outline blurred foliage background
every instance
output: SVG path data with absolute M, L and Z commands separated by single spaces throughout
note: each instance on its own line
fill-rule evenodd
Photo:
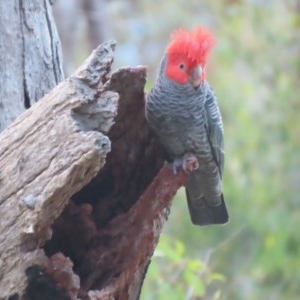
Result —
M 141 299 L 299 299 L 300 289 L 300 221 L 299 202 L 300 180 L 300 116 L 300 56 L 300 0 L 222 0 L 218 1 L 202 0 L 177 1 L 115 0 L 54 0 L 54 10 L 57 24 L 62 40 L 66 73 L 72 72 L 89 53 L 91 49 L 104 40 L 112 38 L 118 40 L 115 67 L 143 64 L 149 66 L 147 89 L 151 87 L 161 58 L 171 32 L 178 27 L 192 28 L 202 23 L 214 32 L 218 42 L 209 62 L 208 79 L 217 94 L 224 121 L 226 144 L 226 161 L 224 179 L 224 189 L 231 218 L 227 226 L 195 227 L 190 222 L 184 192 L 180 191 L 175 199 L 170 216 L 151 264 L 144 284 Z

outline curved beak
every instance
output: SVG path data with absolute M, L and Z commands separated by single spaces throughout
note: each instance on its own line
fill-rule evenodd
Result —
M 190 73 L 191 79 L 191 83 L 194 88 L 198 88 L 202 82 L 202 73 L 203 71 L 201 66 L 199 65 L 198 64 L 195 68 L 191 69 Z

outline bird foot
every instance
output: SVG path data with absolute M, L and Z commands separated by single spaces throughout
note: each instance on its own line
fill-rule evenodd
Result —
M 176 158 L 173 163 L 173 171 L 175 175 L 176 175 L 179 169 L 182 168 L 184 172 L 189 174 L 190 173 L 199 168 L 199 162 L 197 158 L 194 154 L 190 153 L 186 153 L 180 158 Z

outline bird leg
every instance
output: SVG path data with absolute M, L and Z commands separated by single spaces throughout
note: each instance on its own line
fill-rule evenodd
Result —
M 187 153 L 182 156 L 183 157 L 177 158 L 175 159 L 173 163 L 173 171 L 175 175 L 176 175 L 179 169 L 182 168 L 184 172 L 189 174 L 190 173 L 199 168 L 199 162 L 197 158 L 194 154 L 190 153 Z

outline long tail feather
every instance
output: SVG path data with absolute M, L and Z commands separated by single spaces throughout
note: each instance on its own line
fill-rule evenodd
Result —
M 197 202 L 193 201 L 189 195 L 188 189 L 186 189 L 186 193 L 187 199 L 191 220 L 193 224 L 202 226 L 206 225 L 217 224 L 225 224 L 229 221 L 229 217 L 226 206 L 223 194 L 221 196 L 221 204 L 217 206 L 209 206 L 204 197 L 201 198 L 196 201 Z

